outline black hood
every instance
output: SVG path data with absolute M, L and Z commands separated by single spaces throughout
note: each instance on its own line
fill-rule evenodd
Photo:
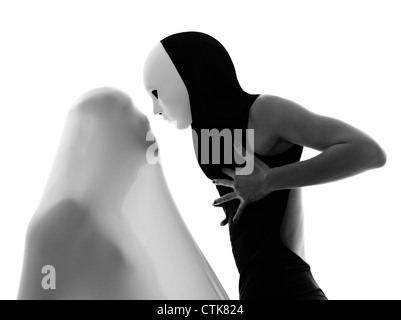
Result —
M 249 110 L 258 95 L 252 95 L 245 92 L 241 87 L 237 78 L 234 65 L 228 53 L 221 43 L 209 35 L 198 32 L 183 32 L 166 37 L 161 42 L 176 68 L 188 90 L 192 117 L 191 127 L 197 134 L 199 139 L 198 162 L 207 176 L 212 179 L 220 176 L 221 165 L 213 165 L 210 157 L 210 164 L 201 164 L 201 150 L 200 145 L 201 129 L 219 129 L 217 130 L 229 129 L 234 138 L 234 129 L 243 129 L 243 144 L 245 144 L 245 131 L 247 127 Z M 223 167 L 236 167 L 234 162 L 232 166 L 224 163 Z M 221 161 L 223 164 L 223 155 L 221 151 Z M 221 139 L 221 149 L 223 143 L 223 139 Z

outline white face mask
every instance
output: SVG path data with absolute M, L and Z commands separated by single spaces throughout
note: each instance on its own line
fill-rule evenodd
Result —
M 154 114 L 162 114 L 165 119 L 174 122 L 179 130 L 187 128 L 191 125 L 192 121 L 189 96 L 187 89 L 180 75 L 174 65 L 168 54 L 161 43 L 159 42 L 150 52 L 146 60 L 144 70 L 144 83 L 146 89 L 152 98 L 154 106 Z

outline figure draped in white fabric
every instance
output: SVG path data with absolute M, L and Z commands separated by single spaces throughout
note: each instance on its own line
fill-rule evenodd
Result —
M 84 94 L 70 111 L 64 128 L 55 160 L 39 205 L 31 221 L 27 232 L 24 262 L 18 298 L 27 299 L 228 299 L 227 295 L 182 220 L 167 186 L 160 163 L 150 160 L 156 156 L 157 144 L 153 136 L 147 117 L 137 109 L 128 95 L 114 88 L 99 88 Z M 55 287 L 44 287 L 42 269 L 49 265 L 55 273 Z

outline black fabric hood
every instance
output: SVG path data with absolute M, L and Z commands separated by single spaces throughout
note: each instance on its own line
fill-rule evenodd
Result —
M 247 127 L 249 110 L 258 95 L 252 95 L 245 92 L 241 87 L 237 78 L 235 68 L 229 54 L 220 42 L 205 33 L 197 32 L 183 32 L 166 37 L 161 42 L 176 68 L 188 90 L 192 117 L 191 127 L 197 133 L 200 142 L 201 129 L 219 129 L 217 130 L 229 129 L 234 139 L 234 129 L 242 129 L 243 145 L 246 140 L 245 130 Z M 198 162 L 207 176 L 212 179 L 220 176 L 221 166 L 212 164 L 212 160 L 207 164 L 201 164 L 201 150 L 199 142 L 198 155 Z M 223 166 L 233 168 L 236 163 L 228 164 Z

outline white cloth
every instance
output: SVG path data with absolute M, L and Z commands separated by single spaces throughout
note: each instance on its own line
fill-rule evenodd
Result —
M 148 119 L 133 104 L 129 96 L 113 88 L 100 88 L 87 93 L 78 100 L 68 115 L 53 165 L 38 208 L 31 221 L 27 232 L 24 263 L 18 299 L 229 299 L 222 286 L 186 226 L 169 191 L 160 163 L 149 164 L 157 146 L 156 141 L 146 141 L 146 135 L 151 135 Z M 57 288 L 45 290 L 42 286 L 43 278 L 47 275 L 40 272 L 45 265 L 55 266 Z

